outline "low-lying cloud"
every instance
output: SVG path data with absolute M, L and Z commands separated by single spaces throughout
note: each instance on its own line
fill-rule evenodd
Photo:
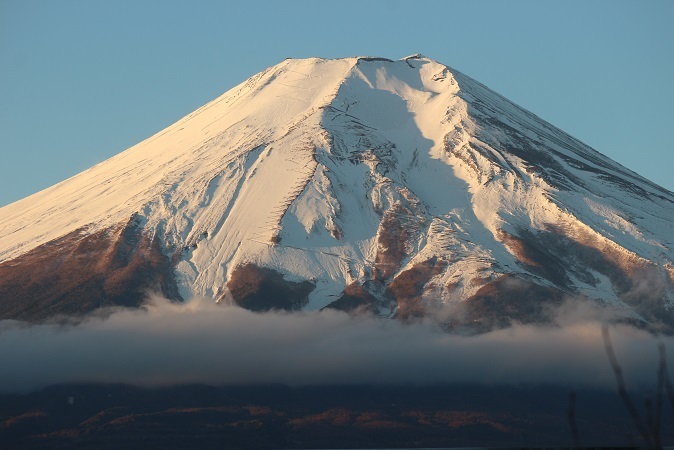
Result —
M 615 388 L 616 382 L 605 351 L 601 322 L 596 316 L 578 313 L 577 309 L 566 307 L 561 325 L 552 327 L 518 326 L 473 336 L 446 333 L 435 324 L 425 322 L 410 324 L 368 317 L 354 317 L 338 311 L 295 313 L 255 313 L 232 306 L 220 306 L 199 298 L 180 305 L 155 297 L 141 310 L 116 310 L 105 316 L 91 317 L 77 323 L 56 323 L 33 325 L 12 321 L 0 321 L 0 392 L 26 392 L 52 384 L 83 382 L 121 383 L 155 387 L 182 383 L 231 384 L 280 383 L 292 385 L 372 383 L 378 384 L 467 382 L 489 384 L 517 384 L 526 383 Z M 674 338 L 661 337 L 624 325 L 613 325 L 610 330 L 614 349 L 623 368 L 628 386 L 641 388 L 655 385 L 658 365 L 658 343 L 665 343 L 669 365 L 674 355 Z

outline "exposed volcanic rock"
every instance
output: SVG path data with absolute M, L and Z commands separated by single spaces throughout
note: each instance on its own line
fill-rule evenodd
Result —
M 545 231 L 532 231 L 519 229 L 516 237 L 499 229 L 501 239 L 518 258 L 518 262 L 529 272 L 552 282 L 554 286 L 552 298 L 557 298 L 561 291 L 568 297 L 575 297 L 574 285 L 579 281 L 601 290 L 601 276 L 610 283 L 617 298 L 653 325 L 674 331 L 674 308 L 667 308 L 667 296 L 674 286 L 665 271 L 660 270 L 655 264 L 633 254 L 626 254 L 612 242 L 587 233 L 577 232 L 570 232 L 561 226 L 550 224 Z M 508 287 L 499 285 L 498 289 L 508 291 Z M 533 289 L 540 294 L 539 289 Z
M 260 312 L 272 310 L 298 311 L 308 302 L 308 294 L 315 288 L 314 284 L 308 281 L 296 282 L 285 280 L 282 274 L 274 270 L 258 266 L 252 263 L 248 263 L 235 268 L 227 285 L 233 301 L 238 305 L 247 309 Z
M 374 267 L 373 276 L 375 280 L 383 282 L 388 281 L 400 270 L 406 259 L 416 253 L 415 242 L 419 238 L 420 227 L 423 226 L 424 216 L 416 211 L 415 205 L 409 205 L 409 193 L 403 190 L 400 194 L 407 205 L 400 202 L 394 204 L 387 210 L 383 214 L 377 237 L 377 250 Z
M 326 306 L 325 308 L 331 309 L 335 309 L 348 312 L 369 313 L 376 314 L 380 312 L 379 308 L 380 300 L 362 285 L 355 282 L 346 287 L 339 298 Z
M 535 283 L 508 275 L 504 275 L 496 280 L 488 283 L 481 287 L 478 292 L 457 307 L 453 316 L 455 325 L 467 325 L 479 331 L 485 331 L 497 328 L 504 328 L 516 323 L 530 324 L 535 323 L 549 323 L 552 319 L 551 312 L 555 307 L 559 307 L 567 294 L 555 287 L 545 287 Z
M 433 302 L 436 298 L 433 294 L 433 285 L 429 283 L 433 277 L 441 274 L 443 270 L 447 265 L 447 262 L 436 257 L 430 259 L 414 265 L 409 269 L 404 271 L 397 275 L 387 288 L 386 294 L 396 302 L 397 317 L 406 318 L 414 316 L 422 316 L 431 311 L 439 305 Z M 423 295 L 429 290 L 432 295 Z
M 385 281 L 391 278 L 400 268 L 403 258 L 407 256 L 406 243 L 410 238 L 408 229 L 404 225 L 404 223 L 393 213 L 384 216 L 380 225 L 380 229 L 377 242 L 378 247 L 374 270 L 374 279 L 380 281 Z
M 3 262 L 0 266 L 0 319 L 11 319 L 35 321 L 58 315 L 80 315 L 102 307 L 122 306 L 127 307 L 139 307 L 149 292 L 158 292 L 171 299 L 180 299 L 173 275 L 173 267 L 168 257 L 163 253 L 157 237 L 150 237 L 143 234 L 137 218 L 132 218 L 128 223 L 91 234 L 83 230 L 77 230 L 63 237 L 42 245 L 12 260 Z

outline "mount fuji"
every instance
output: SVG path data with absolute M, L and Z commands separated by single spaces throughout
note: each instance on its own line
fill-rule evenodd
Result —
M 674 194 L 629 170 L 458 71 L 418 54 L 398 60 L 371 57 L 288 59 L 261 72 L 143 142 L 63 182 L 0 209 L 0 319 L 38 321 L 59 315 L 79 315 L 107 306 L 138 307 L 152 290 L 178 302 L 196 296 L 237 304 L 255 311 L 341 309 L 398 318 L 433 317 L 452 327 L 468 326 L 482 329 L 549 320 L 549 311 L 571 297 L 614 312 L 620 319 L 674 332 Z

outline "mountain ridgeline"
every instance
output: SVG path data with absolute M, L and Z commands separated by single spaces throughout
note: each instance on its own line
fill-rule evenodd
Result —
M 487 330 L 516 322 L 537 323 L 553 320 L 550 312 L 571 298 L 608 310 L 619 319 L 670 332 L 674 331 L 674 194 L 637 175 L 458 71 L 418 54 L 396 61 L 380 58 L 288 59 L 256 75 L 143 142 L 59 184 L 0 209 L 0 319 L 38 321 L 59 315 L 81 315 L 105 306 L 138 307 L 150 290 L 180 302 L 196 295 L 258 311 L 338 309 L 404 319 L 432 317 L 452 328 Z

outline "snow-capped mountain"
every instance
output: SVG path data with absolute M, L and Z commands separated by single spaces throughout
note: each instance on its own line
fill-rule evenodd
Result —
M 397 61 L 368 57 L 286 60 L 256 75 L 157 134 L 110 159 L 48 189 L 0 209 L 0 317 L 35 320 L 59 313 L 82 313 L 108 304 L 135 305 L 153 288 L 176 300 L 197 296 L 235 302 L 252 309 L 367 309 L 383 316 L 405 317 L 461 310 L 462 319 L 489 327 L 515 320 L 540 320 L 548 306 L 571 296 L 614 308 L 633 319 L 674 324 L 674 194 L 635 174 L 458 71 L 418 54 Z

